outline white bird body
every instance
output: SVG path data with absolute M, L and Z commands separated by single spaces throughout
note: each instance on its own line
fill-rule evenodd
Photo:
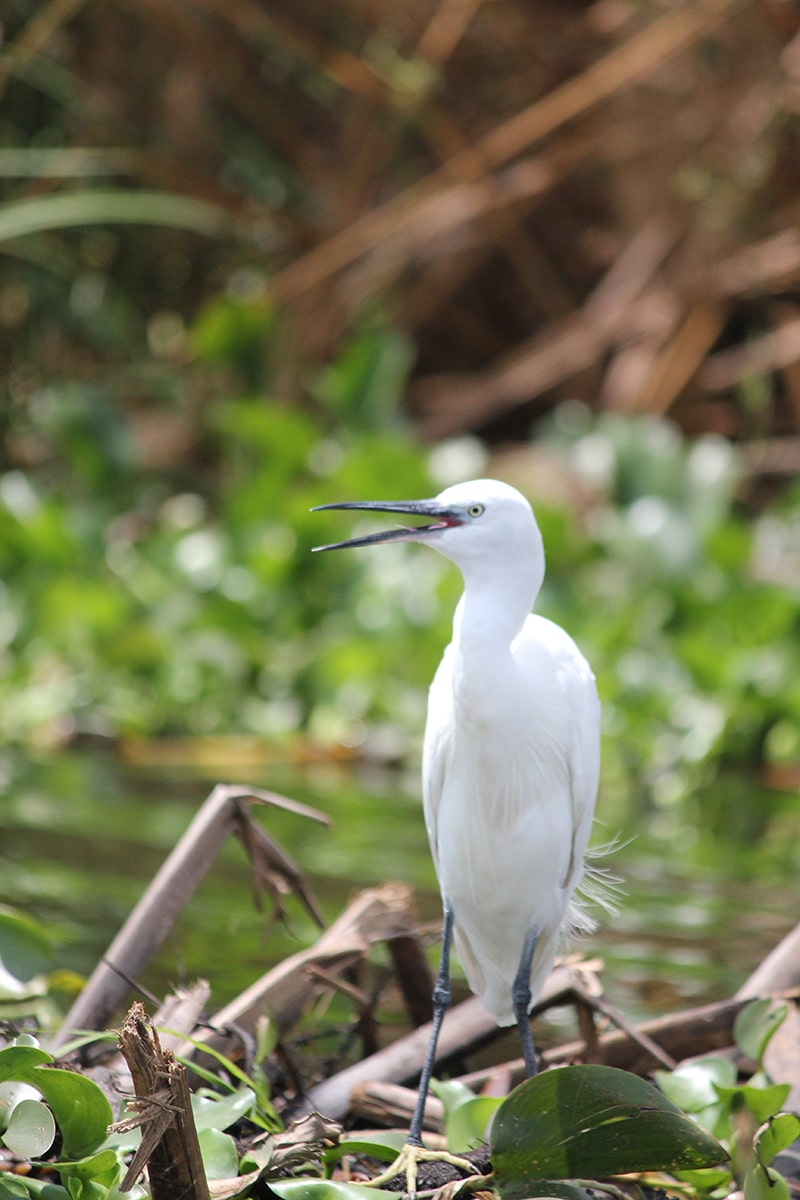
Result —
M 425 1095 L 434 1061 L 439 1028 L 450 996 L 448 963 L 451 931 L 470 985 L 500 1025 L 518 1022 L 528 1074 L 537 1070 L 528 1015 L 551 968 L 563 933 L 592 926 L 572 897 L 585 872 L 584 860 L 595 807 L 599 772 L 600 711 L 593 673 L 572 639 L 556 624 L 531 612 L 543 581 L 545 561 L 540 531 L 527 500 L 514 488 L 494 480 L 478 480 L 448 488 L 431 501 L 355 502 L 323 506 L 407 513 L 429 519 L 431 523 L 373 534 L 321 549 L 368 545 L 395 540 L 424 542 L 454 562 L 463 574 L 464 592 L 455 612 L 452 638 L 430 688 L 423 758 L 423 794 L 426 825 L 445 910 L 441 966 L 434 991 L 434 1025 L 408 1144 L 419 1147 Z
M 453 906 L 455 945 L 470 986 L 501 1026 L 515 1022 L 511 993 L 526 935 L 533 922 L 538 934 L 530 981 L 533 1004 L 550 971 L 564 931 L 585 924 L 570 898 L 583 875 L 585 852 L 593 815 L 599 768 L 599 706 L 591 670 L 571 638 L 557 624 L 532 614 L 504 652 L 476 658 L 462 647 L 457 615 L 453 642 L 448 646 L 431 687 L 424 746 L 423 785 L 426 826 L 442 895 Z

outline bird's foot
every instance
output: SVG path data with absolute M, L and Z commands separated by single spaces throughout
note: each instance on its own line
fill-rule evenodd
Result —
M 379 1175 L 369 1180 L 366 1186 L 380 1188 L 405 1174 L 406 1182 L 406 1194 L 413 1200 L 417 1193 L 418 1164 L 434 1162 L 447 1164 L 467 1173 L 470 1177 L 476 1174 L 475 1165 L 467 1159 L 449 1153 L 443 1150 L 433 1150 L 408 1141 L 390 1167 Z

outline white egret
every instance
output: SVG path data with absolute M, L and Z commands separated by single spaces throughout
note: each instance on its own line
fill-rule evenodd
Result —
M 411 515 L 428 521 L 415 528 L 404 526 L 317 548 L 327 550 L 399 541 L 424 542 L 452 561 L 461 570 L 465 589 L 455 612 L 452 637 L 430 687 L 422 772 L 425 820 L 444 908 L 441 962 L 433 994 L 433 1029 L 406 1148 L 419 1158 L 425 1099 L 435 1060 L 438 1034 L 450 997 L 449 951 L 452 937 L 469 983 L 500 1025 L 518 1025 L 527 1074 L 537 1072 L 529 1013 L 551 969 L 563 934 L 592 926 L 573 898 L 585 870 L 585 857 L 598 789 L 600 710 L 593 672 L 569 635 L 549 619 L 530 613 L 544 579 L 545 559 L 541 535 L 529 503 L 516 489 L 492 479 L 452 485 L 430 501 L 328 503 L 321 508 L 365 510 Z

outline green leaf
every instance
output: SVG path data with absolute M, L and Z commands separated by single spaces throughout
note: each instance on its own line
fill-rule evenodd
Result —
M 475 1092 L 464 1084 L 456 1080 L 442 1081 L 431 1079 L 430 1084 L 430 1089 L 433 1094 L 442 1101 L 445 1111 L 445 1116 L 448 1117 L 463 1104 L 475 1098 Z
M 487 1133 L 491 1120 L 504 1101 L 502 1097 L 477 1096 L 473 1094 L 469 1100 L 459 1105 L 446 1122 L 446 1133 L 448 1148 L 451 1153 L 458 1154 L 482 1144 L 487 1141 Z
M 48 230 L 96 224 L 116 224 L 121 223 L 152 224 L 182 228 L 213 237 L 230 223 L 225 211 L 207 202 L 166 192 L 119 190 L 109 191 L 72 191 L 8 202 L 0 206 L 0 242 Z
M 541 1181 L 531 1181 L 526 1192 L 527 1196 L 545 1199 L 549 1197 L 559 1200 L 591 1200 L 590 1193 L 576 1183 L 554 1180 L 543 1180 Z
M 495 1115 L 490 1140 L 495 1179 L 504 1198 L 529 1195 L 532 1184 L 545 1179 L 594 1178 L 635 1171 L 698 1168 L 725 1161 L 727 1153 L 719 1143 L 671 1104 L 658 1090 L 632 1074 L 613 1068 L 590 1065 L 552 1069 L 524 1082 L 505 1100 Z
M 763 1168 L 757 1165 L 746 1173 L 743 1184 L 744 1200 L 789 1200 L 790 1193 L 786 1180 L 776 1171 L 771 1168 Z
M 19 1074 L 20 1070 L 24 1073 L 39 1065 L 53 1062 L 52 1056 L 35 1046 L 27 1045 L 16 1045 L 0 1050 L 0 1081 L 9 1080 L 24 1082 L 24 1078 Z
M 0 1175 L 0 1200 L 27 1200 L 29 1193 L 23 1181 L 19 1177 L 9 1176 L 4 1173 Z M 65 1191 L 62 1196 L 66 1198 L 67 1194 Z
M 399 1193 L 376 1188 L 368 1188 L 363 1185 L 342 1183 L 337 1181 L 317 1179 L 270 1180 L 269 1189 L 284 1200 L 370 1200 L 370 1197 L 383 1197 L 387 1200 L 397 1200 Z
M 768 1166 L 778 1154 L 792 1144 L 800 1135 L 800 1117 L 792 1113 L 781 1113 L 771 1118 L 757 1133 L 754 1144 L 759 1160 L 763 1165 Z
M 788 1009 L 786 1004 L 776 1005 L 772 998 L 767 997 L 751 1002 L 738 1013 L 734 1023 L 733 1032 L 735 1044 L 747 1057 L 760 1064 L 767 1044 L 787 1015 Z
M 392 1163 L 403 1148 L 407 1139 L 405 1134 L 399 1131 L 388 1131 L 380 1134 L 370 1133 L 369 1139 L 353 1135 L 347 1135 L 341 1138 L 338 1145 L 324 1148 L 323 1153 L 323 1161 L 328 1168 L 348 1155 L 368 1156 L 387 1163 Z
M 36 1200 L 69 1200 L 69 1193 L 59 1185 L 34 1178 L 30 1175 L 10 1177 L 0 1172 L 0 1200 L 17 1200 L 21 1197 Z
M 716 1086 L 719 1097 L 727 1102 L 732 1111 L 745 1106 L 759 1124 L 779 1113 L 792 1088 L 790 1084 L 778 1084 L 761 1087 L 754 1085 L 752 1083 L 732 1088 Z
M 192 1098 L 192 1108 L 196 1126 L 199 1132 L 205 1129 L 225 1130 L 250 1113 L 255 1104 L 255 1094 L 252 1088 L 243 1087 L 226 1096 L 218 1097 L 194 1094 Z
M 104 1141 L 108 1127 L 113 1119 L 111 1107 L 101 1089 L 90 1079 L 75 1072 L 40 1065 L 26 1073 L 24 1079 L 39 1090 L 52 1110 L 62 1137 L 64 1153 L 71 1158 L 78 1159 L 90 1154 Z
M 687 1183 L 698 1192 L 705 1193 L 730 1183 L 731 1177 L 731 1172 L 729 1168 L 723 1166 L 683 1171 L 673 1171 L 674 1177 L 679 1181 Z
M 122 1165 L 121 1157 L 114 1150 L 106 1149 L 97 1154 L 74 1161 L 55 1164 L 60 1169 L 62 1178 L 73 1200 L 108 1200 L 108 1192 L 118 1182 Z
M 469 1087 L 457 1081 L 442 1081 L 431 1080 L 431 1089 L 438 1098 L 442 1100 L 445 1110 L 445 1133 L 449 1152 L 458 1154 L 486 1141 L 488 1125 L 493 1115 L 503 1102 L 501 1097 L 478 1097 Z
M 235 1143 L 231 1136 L 215 1128 L 206 1128 L 199 1132 L 198 1138 L 203 1162 L 207 1177 L 214 1180 L 235 1178 L 239 1172 L 239 1166 Z
M 43 1156 L 51 1147 L 55 1138 L 56 1128 L 55 1121 L 49 1108 L 39 1100 L 23 1099 L 13 1108 L 6 1131 L 2 1139 L 12 1152 L 22 1159 L 26 1160 Z
M 10 1080 L 3 1080 L 0 1084 L 0 1130 L 5 1130 L 8 1126 L 11 1115 L 16 1107 L 23 1100 L 40 1100 L 39 1093 L 28 1084 Z
M 659 1071 L 655 1072 L 655 1080 L 662 1091 L 682 1112 L 693 1113 L 698 1112 L 717 1102 L 718 1094 L 715 1085 L 732 1086 L 736 1083 L 736 1068 L 729 1060 L 714 1056 L 708 1056 L 679 1067 L 671 1072 Z
M 30 917 L 7 905 L 0 905 L 0 995 L 20 995 L 24 990 L 24 986 L 49 965 L 51 957 L 51 945 L 44 927 Z
M 35 1046 L 13 1046 L 0 1051 L 0 1080 L 13 1080 L 29 1084 L 42 1095 L 52 1111 L 61 1133 L 64 1152 L 69 1159 L 82 1159 L 96 1149 L 105 1139 L 107 1128 L 113 1119 L 111 1108 L 101 1089 L 90 1079 L 78 1073 L 44 1065 L 52 1061 L 52 1057 Z

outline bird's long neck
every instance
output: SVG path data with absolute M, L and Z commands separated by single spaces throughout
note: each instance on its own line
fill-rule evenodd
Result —
M 483 669 L 486 662 L 508 653 L 511 643 L 520 631 L 536 600 L 543 578 L 543 565 L 523 561 L 505 565 L 502 571 L 488 573 L 484 570 L 462 569 L 465 589 L 455 613 L 453 628 L 453 645 L 462 660 L 475 663 L 478 669 Z

